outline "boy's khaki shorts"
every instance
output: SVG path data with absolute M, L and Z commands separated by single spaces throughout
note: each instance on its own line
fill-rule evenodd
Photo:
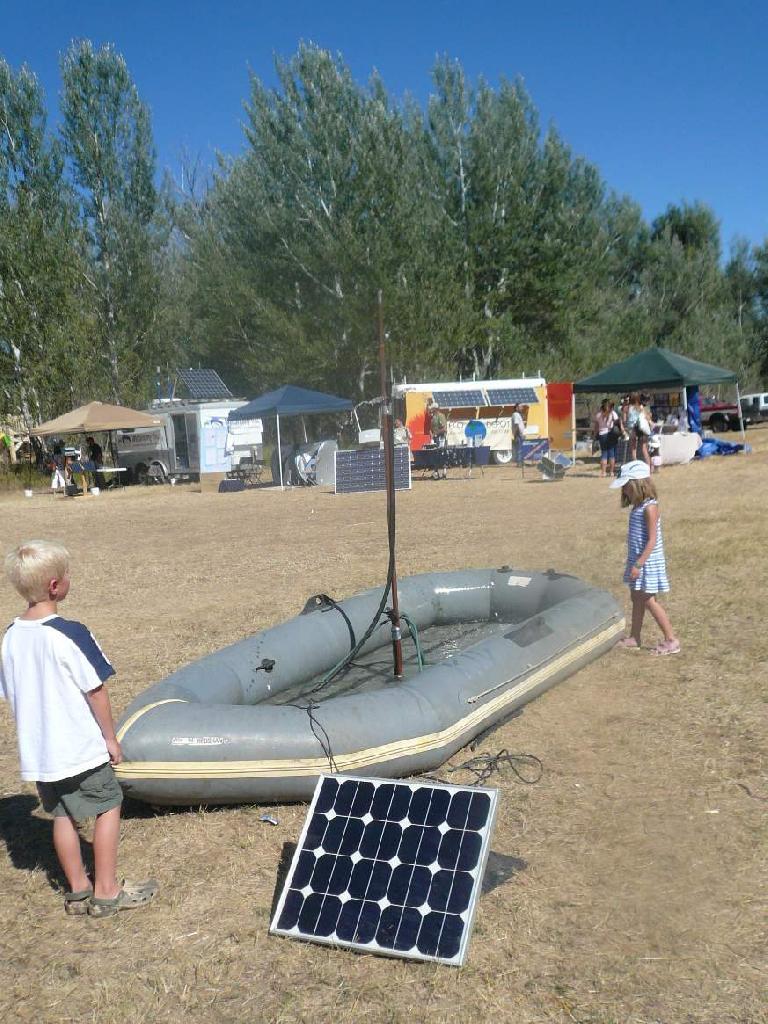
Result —
M 95 817 L 121 804 L 124 796 L 114 773 L 111 763 L 107 762 L 103 765 L 86 771 L 76 776 L 50 782 L 37 782 L 37 790 L 44 809 L 48 813 L 54 816 L 68 816 L 76 822 L 82 822 Z

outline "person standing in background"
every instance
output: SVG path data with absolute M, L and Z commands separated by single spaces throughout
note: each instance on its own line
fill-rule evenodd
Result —
M 525 438 L 525 422 L 521 413 L 519 404 L 514 404 L 511 421 L 513 440 L 513 450 L 515 462 L 519 465 L 522 465 L 523 459 L 523 442 Z
M 410 429 L 404 425 L 402 420 L 398 418 L 395 421 L 393 431 L 393 437 L 395 445 L 402 445 L 410 443 L 412 436 Z
M 104 485 L 104 478 L 102 473 L 97 470 L 103 465 L 103 449 L 95 440 L 93 436 L 89 436 L 85 439 L 88 446 L 88 458 L 94 467 L 91 471 L 93 474 L 95 486 L 103 489 Z
M 430 414 L 429 429 L 433 443 L 440 449 L 447 449 L 447 418 L 433 398 L 429 407 Z M 447 452 L 445 452 L 445 458 L 442 462 L 438 471 L 438 478 L 447 479 Z

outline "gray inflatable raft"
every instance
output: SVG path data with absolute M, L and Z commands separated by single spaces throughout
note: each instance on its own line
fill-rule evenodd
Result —
M 383 592 L 379 587 L 336 604 L 316 599 L 296 618 L 230 646 L 185 667 L 143 692 L 129 707 L 117 726 L 125 758 L 116 771 L 126 795 L 160 806 L 303 800 L 311 797 L 318 774 L 330 771 L 391 777 L 419 774 L 434 769 L 475 737 L 612 647 L 624 627 L 622 613 L 613 597 L 570 575 L 532 572 L 506 568 L 434 573 L 399 580 L 399 607 L 415 627 L 424 663 L 420 670 L 416 646 L 404 627 L 405 676 L 400 682 L 392 679 L 391 624 L 385 617 L 349 668 L 329 685 L 316 689 L 328 671 L 342 661 L 373 620 Z

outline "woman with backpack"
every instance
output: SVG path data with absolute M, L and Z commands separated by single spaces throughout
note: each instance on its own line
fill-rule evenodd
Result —
M 600 408 L 595 417 L 594 423 L 595 435 L 600 448 L 600 477 L 608 475 L 613 477 L 615 472 L 617 445 L 623 433 L 620 417 L 615 410 L 613 402 L 606 398 L 601 403 Z

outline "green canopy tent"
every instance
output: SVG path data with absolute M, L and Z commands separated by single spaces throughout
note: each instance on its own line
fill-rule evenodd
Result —
M 574 393 L 593 393 L 598 392 L 614 394 L 658 388 L 681 390 L 687 406 L 686 388 L 690 386 L 731 383 L 735 385 L 737 405 L 742 436 L 744 431 L 737 375 L 732 371 L 686 357 L 659 346 L 654 346 L 611 365 L 599 372 L 574 383 Z

